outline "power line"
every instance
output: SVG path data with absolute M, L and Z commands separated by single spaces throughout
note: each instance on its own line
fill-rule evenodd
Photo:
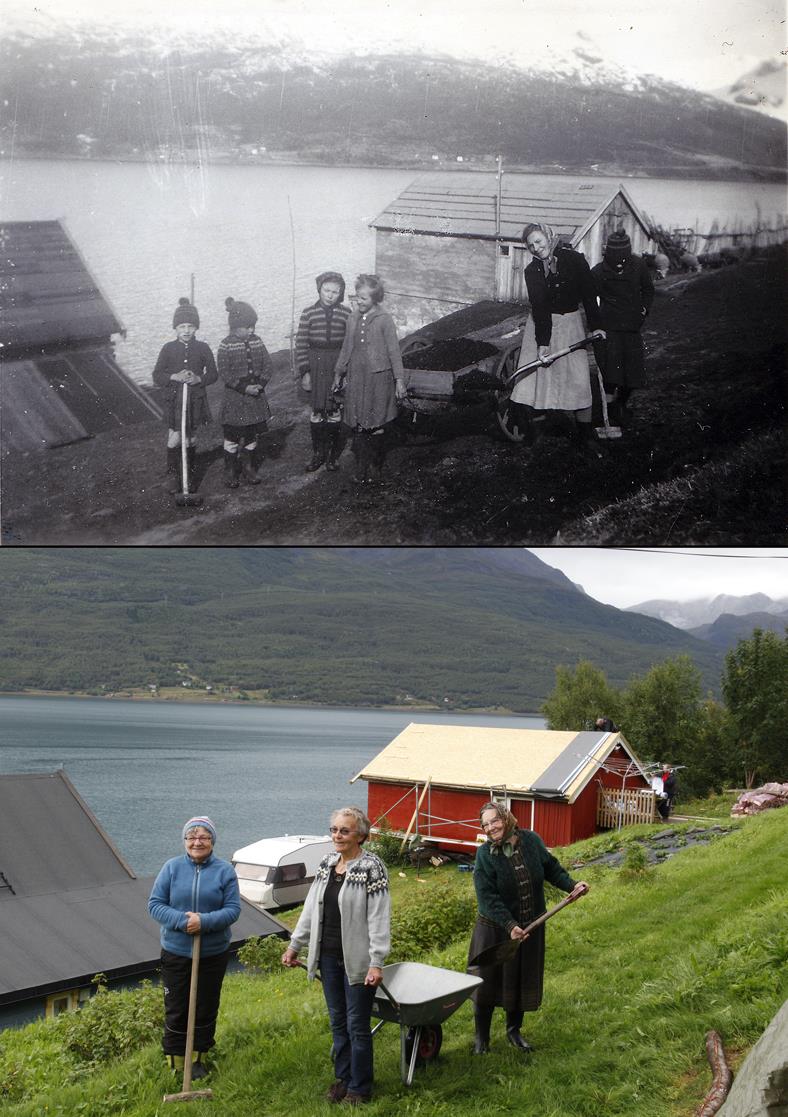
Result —
M 712 554 L 705 550 L 691 551 L 675 551 L 658 548 L 645 548 L 623 547 L 608 549 L 639 553 L 651 553 L 681 557 L 724 558 L 745 559 L 760 561 L 767 560 L 788 560 L 788 555 L 783 554 L 777 555 L 726 554 Z

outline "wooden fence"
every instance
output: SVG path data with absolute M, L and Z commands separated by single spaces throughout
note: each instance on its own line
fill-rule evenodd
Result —
M 596 821 L 598 827 L 603 829 L 614 828 L 641 823 L 652 823 L 657 820 L 656 795 L 653 790 L 644 788 L 626 789 L 605 788 L 599 784 L 598 789 L 597 816 Z

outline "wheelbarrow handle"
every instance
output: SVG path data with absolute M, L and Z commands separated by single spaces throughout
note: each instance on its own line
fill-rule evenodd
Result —
M 399 1003 L 394 998 L 383 982 L 381 980 L 379 986 L 389 1001 L 396 1012 L 399 1013 L 400 1009 Z M 308 966 L 303 961 L 297 960 L 295 965 L 298 967 L 308 971 Z M 322 977 L 317 971 L 314 976 L 322 982 Z

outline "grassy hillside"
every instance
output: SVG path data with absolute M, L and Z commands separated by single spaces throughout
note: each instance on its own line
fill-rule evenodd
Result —
M 718 1028 L 735 1069 L 788 994 L 788 938 L 782 882 L 788 833 L 788 809 L 746 820 L 738 829 L 707 846 L 688 848 L 642 875 L 596 866 L 572 869 L 593 885 L 587 898 L 558 915 L 548 926 L 545 1002 L 539 1012 L 526 1017 L 524 1031 L 537 1050 L 525 1060 L 505 1043 L 502 1013 L 495 1014 L 492 1052 L 483 1059 L 471 1058 L 472 1018 L 466 1003 L 445 1023 L 442 1056 L 418 1072 L 410 1090 L 400 1082 L 398 1029 L 388 1023 L 375 1039 L 377 1096 L 368 1112 L 385 1117 L 421 1113 L 449 1117 L 486 1117 L 503 1112 L 535 1117 L 689 1117 L 711 1082 L 704 1051 L 704 1032 Z M 223 997 L 210 1111 L 222 1117 L 288 1117 L 293 1113 L 329 1113 L 320 1096 L 331 1079 L 328 1030 L 321 993 L 300 971 L 267 977 L 246 973 L 228 977 Z M 19 1032 L 0 1034 L 0 1092 L 6 1091 L 8 1117 L 57 1117 L 78 1114 L 150 1117 L 162 1113 L 161 1096 L 173 1088 L 155 1043 L 69 1084 L 77 1069 L 63 1057 L 56 1024 L 39 1023 Z M 469 876 L 446 869 L 424 873 L 425 883 L 393 873 L 395 911 L 413 891 L 425 892 L 446 879 L 454 890 L 471 890 Z M 467 934 L 419 961 L 464 970 Z M 610 844 L 609 835 L 560 851 L 568 866 Z M 626 842 L 655 828 L 640 827 L 626 833 Z
M 355 705 L 400 704 L 408 699 L 462 707 L 500 707 L 521 711 L 535 710 L 554 686 L 554 667 L 587 658 L 603 665 L 611 682 L 618 686 L 662 660 L 686 652 L 694 658 L 709 688 L 717 687 L 722 653 L 662 622 L 598 603 L 526 551 L 509 555 L 472 549 L 372 550 L 303 548 L 47 549 L 6 549 L 0 558 L 5 593 L 0 613 L 0 689 L 108 692 L 128 687 L 173 686 L 190 676 L 196 684 L 256 691 L 267 699 Z

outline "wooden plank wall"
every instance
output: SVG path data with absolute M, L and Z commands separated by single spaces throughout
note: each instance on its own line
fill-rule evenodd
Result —
M 606 788 L 598 786 L 597 825 L 601 828 L 617 828 L 621 826 L 655 822 L 657 818 L 655 793 L 651 789 L 639 788 L 626 789 L 616 788 Z

